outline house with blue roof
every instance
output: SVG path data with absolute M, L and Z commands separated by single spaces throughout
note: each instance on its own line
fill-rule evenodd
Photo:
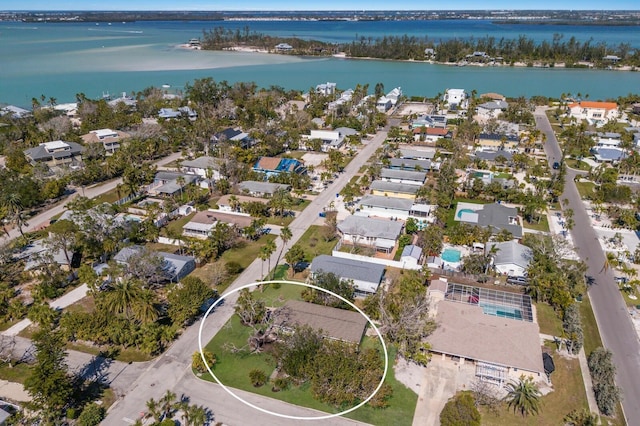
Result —
M 274 157 L 260 157 L 253 166 L 253 171 L 264 173 L 267 177 L 283 173 L 289 173 L 306 174 L 306 169 L 302 163 L 298 159 Z

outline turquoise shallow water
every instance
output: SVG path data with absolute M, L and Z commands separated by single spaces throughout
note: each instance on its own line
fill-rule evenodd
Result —
M 514 38 L 522 32 L 537 40 L 550 39 L 554 32 L 566 32 L 566 38 L 573 33 L 579 41 L 592 38 L 614 44 L 624 41 L 640 46 L 640 32 L 628 27 L 566 27 L 495 25 L 485 21 L 436 21 L 432 22 L 230 22 L 212 23 L 194 22 L 114 23 L 110 26 L 103 24 L 46 24 L 0 23 L 0 102 L 30 106 L 32 97 L 55 97 L 60 102 L 73 101 L 76 93 L 82 92 L 91 97 L 98 97 L 104 92 L 115 94 L 166 84 L 178 89 L 194 79 L 210 76 L 219 81 L 253 81 L 264 87 L 277 85 L 290 89 L 305 90 L 322 82 L 334 81 L 343 89 L 368 82 L 372 88 L 379 81 L 388 89 L 399 85 L 407 95 L 432 96 L 450 87 L 459 87 L 480 92 L 499 92 L 508 96 L 537 95 L 558 96 L 562 93 L 588 93 L 591 99 L 612 98 L 638 90 L 640 74 L 628 72 L 498 67 L 453 67 L 421 63 L 338 59 L 308 59 L 278 55 L 191 51 L 176 48 L 177 44 L 200 35 L 203 29 L 222 24 L 234 29 L 250 25 L 251 29 L 266 33 L 324 39 L 328 41 L 350 41 L 357 35 L 377 37 L 386 34 L 428 35 L 434 39 L 455 37 L 486 36 Z

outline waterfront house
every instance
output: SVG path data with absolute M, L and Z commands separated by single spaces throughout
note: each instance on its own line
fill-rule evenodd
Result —
M 464 89 L 447 89 L 443 98 L 444 102 L 448 105 L 449 109 L 465 109 L 467 105 L 467 95 Z
M 368 322 L 364 316 L 357 312 L 294 300 L 287 300 L 281 309 L 274 311 L 273 331 L 278 330 L 286 334 L 290 334 L 298 327 L 307 326 L 321 333 L 324 338 L 341 341 L 358 347 L 365 333 Z
M 383 253 L 390 253 L 394 248 L 403 228 L 403 222 L 352 215 L 348 217 L 337 225 L 341 238 L 341 243 L 357 246 L 364 246 L 372 248 Z
M 313 259 L 310 268 L 310 279 L 319 272 L 328 273 L 332 273 L 341 279 L 352 281 L 355 288 L 357 296 L 365 297 L 375 293 L 384 279 L 385 269 L 384 265 L 363 261 L 325 255 L 319 255 Z
M 396 106 L 399 100 L 402 98 L 403 94 L 401 87 L 396 87 L 386 94 L 386 98 L 390 100 L 392 104 L 392 106 Z
M 306 173 L 306 169 L 302 163 L 298 159 L 275 157 L 260 157 L 253 166 L 252 170 L 260 173 L 264 173 L 267 177 L 283 173 L 289 173 L 304 174 Z
M 122 93 L 121 97 L 113 99 L 109 101 L 108 100 L 108 105 L 113 108 L 115 108 L 119 105 L 122 104 L 130 108 L 135 108 L 137 105 L 137 101 L 134 97 L 130 96 L 129 95 L 128 97 L 126 92 L 122 92 Z
M 592 124 L 602 124 L 608 121 L 617 119 L 619 115 L 619 111 L 617 103 L 613 102 L 580 101 L 579 101 L 568 105 L 568 110 L 569 116 L 577 119 L 578 120 L 585 120 Z
M 0 106 L 0 116 L 9 115 L 11 118 L 18 119 L 24 118 L 31 115 L 31 111 L 24 109 L 14 105 Z
M 264 196 L 269 197 L 279 190 L 285 190 L 289 191 L 291 189 L 290 185 L 284 184 L 275 183 L 259 181 L 244 181 L 239 184 L 240 190 L 244 193 L 257 197 L 262 197 Z
M 380 112 L 385 113 L 391 109 L 393 105 L 393 101 L 385 96 L 381 96 L 376 102 L 376 109 Z
M 317 94 L 320 94 L 326 96 L 331 96 L 335 94 L 336 88 L 336 83 L 328 82 L 326 83 L 320 84 L 316 86 L 315 90 Z
M 509 107 L 506 101 L 500 100 L 493 100 L 488 102 L 481 104 L 477 107 L 477 113 L 480 118 L 485 119 L 498 118 L 499 115 Z
M 289 52 L 293 50 L 293 48 L 290 44 L 286 43 L 280 43 L 275 46 L 275 50 L 278 52 Z
M 533 258 L 533 252 L 530 248 L 515 241 L 508 241 L 499 243 L 493 242 L 487 243 L 486 248 L 486 254 L 491 256 L 493 268 L 499 273 L 513 277 L 524 277 L 531 261 Z
M 88 132 L 89 133 L 82 136 L 83 142 L 86 144 L 97 143 L 101 143 L 103 146 L 107 155 L 113 155 L 114 152 L 120 148 L 122 140 L 130 136 L 128 134 L 121 131 L 116 131 L 109 129 L 99 129 Z
M 353 94 L 354 93 L 353 89 L 348 89 L 346 90 L 340 94 L 340 97 L 336 100 L 329 103 L 327 107 L 329 111 L 333 111 L 339 107 L 348 103 L 352 100 Z
M 42 143 L 36 147 L 25 150 L 24 153 L 27 158 L 32 164 L 43 163 L 50 167 L 59 166 L 70 166 L 79 165 L 82 160 L 81 154 L 85 149 L 80 144 L 73 142 L 67 142 L 60 140 Z
M 479 226 L 490 229 L 494 235 L 502 230 L 505 230 L 511 233 L 515 240 L 523 237 L 523 230 L 519 220 L 517 208 L 512 207 L 508 207 L 498 203 L 486 204 L 464 203 L 460 202 L 457 207 L 454 220 Z
M 423 172 L 403 170 L 385 169 L 381 169 L 381 180 L 398 183 L 411 184 L 421 186 L 423 185 L 426 179 L 427 174 Z

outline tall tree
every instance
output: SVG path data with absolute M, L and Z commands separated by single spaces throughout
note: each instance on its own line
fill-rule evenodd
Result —
M 58 424 L 58 420 L 64 417 L 64 408 L 72 403 L 71 397 L 73 393 L 72 381 L 65 362 L 66 352 L 64 348 L 64 340 L 60 333 L 48 328 L 43 328 L 32 337 L 36 350 L 36 361 L 31 374 L 25 381 L 25 388 L 32 398 L 34 403 L 38 409 L 42 410 L 43 418 L 52 423 L 49 424 Z

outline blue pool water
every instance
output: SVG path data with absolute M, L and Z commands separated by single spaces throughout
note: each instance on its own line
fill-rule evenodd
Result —
M 461 218 L 462 214 L 465 213 L 475 213 L 475 211 L 471 209 L 460 209 L 457 214 L 457 217 L 460 218 Z
M 460 262 L 461 256 L 461 252 L 458 250 L 450 248 L 447 248 L 442 252 L 441 259 L 447 262 L 454 263 Z
M 487 303 L 479 303 L 479 306 L 482 307 L 484 314 L 513 319 L 522 320 L 522 314 L 521 310 L 511 307 L 499 305 L 495 305 Z

